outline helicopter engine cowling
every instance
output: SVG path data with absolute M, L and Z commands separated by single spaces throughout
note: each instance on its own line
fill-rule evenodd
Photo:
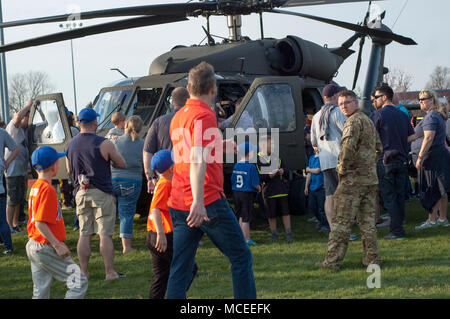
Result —
M 271 67 L 284 75 L 297 75 L 306 76 L 326 81 L 330 81 L 336 73 L 344 59 L 340 56 L 333 53 L 328 48 L 320 46 L 314 43 L 295 36 L 287 36 L 286 38 L 276 41 L 273 46 L 267 52 L 267 57 L 271 63 Z

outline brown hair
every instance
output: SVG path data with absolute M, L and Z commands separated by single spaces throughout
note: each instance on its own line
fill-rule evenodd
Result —
M 186 88 L 182 87 L 178 87 L 173 90 L 171 95 L 172 99 L 172 104 L 175 108 L 179 108 L 184 106 L 186 104 L 186 100 L 189 98 L 189 94 Z
M 138 135 L 141 131 L 143 126 L 143 122 L 140 116 L 136 115 L 133 115 L 128 119 L 126 123 L 125 134 L 130 135 L 132 139 L 134 142 Z
M 118 125 L 121 122 L 126 120 L 126 116 L 123 114 L 119 112 L 114 112 L 111 117 L 111 121 L 114 125 Z
M 216 84 L 216 80 L 213 66 L 205 62 L 201 62 L 200 64 L 193 68 L 189 71 L 188 80 L 188 84 L 190 89 L 190 93 L 195 96 L 207 95 L 210 91 Z
M 356 93 L 351 90 L 344 90 L 338 93 L 338 97 L 350 97 L 354 99 L 357 99 L 357 97 Z

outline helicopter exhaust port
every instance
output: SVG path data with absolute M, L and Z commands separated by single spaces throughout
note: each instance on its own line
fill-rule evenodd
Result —
M 312 42 L 293 36 L 289 36 L 275 42 L 272 48 L 268 49 L 266 53 L 267 58 L 271 63 L 271 67 L 283 75 L 298 75 L 311 77 L 325 81 L 330 81 L 333 77 L 344 59 L 340 56 L 333 53 L 327 48 L 318 45 Z

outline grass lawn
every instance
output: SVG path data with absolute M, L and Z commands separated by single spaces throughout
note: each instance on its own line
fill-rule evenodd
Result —
M 379 253 L 384 262 L 381 271 L 381 288 L 369 289 L 365 283 L 370 274 L 362 264 L 362 243 L 360 239 L 349 243 L 349 247 L 340 271 L 317 269 L 313 263 L 323 260 L 327 247 L 328 234 L 317 232 L 313 223 L 306 222 L 310 215 L 292 216 L 292 228 L 294 236 L 294 242 L 290 244 L 285 243 L 281 220 L 279 220 L 280 243 L 271 244 L 268 226 L 261 220 L 257 220 L 252 228 L 252 237 L 259 245 L 251 248 L 254 262 L 253 269 L 259 298 L 450 298 L 450 227 L 442 227 L 417 231 L 413 227 L 425 220 L 426 214 L 418 201 L 414 199 L 407 203 L 407 210 L 405 227 L 408 238 L 404 241 L 390 241 L 382 238 L 389 232 L 387 228 L 379 229 Z M 122 255 L 117 223 L 114 237 L 116 270 L 126 274 L 127 278 L 110 282 L 104 281 L 104 265 L 98 247 L 98 237 L 94 237 L 89 271 L 91 275 L 86 298 L 111 299 L 127 298 L 138 299 L 147 298 L 152 276 L 150 254 L 145 244 L 146 232 L 146 219 L 135 220 L 135 236 L 133 245 L 136 251 L 126 255 Z M 205 235 L 203 239 L 204 246 L 199 247 L 196 259 L 200 273 L 193 283 L 188 293 L 188 298 L 233 298 L 230 265 L 228 261 Z M 12 256 L 0 255 L 0 298 L 30 299 L 32 294 L 32 283 L 30 265 L 25 252 L 26 232 L 12 236 L 15 252 Z M 73 258 L 77 263 L 76 248 L 78 233 L 72 230 L 74 211 L 64 211 L 67 235 L 66 243 L 71 250 Z M 63 298 L 66 290 L 65 284 L 54 281 L 52 288 L 52 298 Z M 353 232 L 359 235 L 359 230 L 355 225 Z

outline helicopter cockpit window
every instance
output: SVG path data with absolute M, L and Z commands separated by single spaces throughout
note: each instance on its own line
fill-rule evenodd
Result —
M 244 131 L 253 126 L 257 130 L 261 128 L 279 128 L 280 132 L 293 131 L 296 129 L 295 114 L 295 104 L 292 95 L 291 86 L 287 84 L 266 84 L 258 87 L 247 104 L 245 109 L 242 113 L 236 125 L 236 128 L 242 128 Z
M 63 143 L 65 139 L 65 135 L 60 116 L 56 100 L 47 100 L 45 101 L 40 101 L 36 108 L 36 112 L 34 114 L 32 123 L 34 128 L 33 135 L 33 142 L 37 144 L 58 144 Z
M 112 128 L 113 126 L 110 120 L 112 114 L 117 111 L 126 106 L 131 96 L 131 90 L 119 90 L 117 91 L 112 91 L 102 92 L 96 103 L 94 107 L 95 110 L 100 116 L 98 120 L 98 129 Z
M 153 113 L 162 93 L 162 88 L 141 88 L 135 95 L 132 105 L 134 110 L 133 115 L 139 115 L 145 123 L 148 121 Z

